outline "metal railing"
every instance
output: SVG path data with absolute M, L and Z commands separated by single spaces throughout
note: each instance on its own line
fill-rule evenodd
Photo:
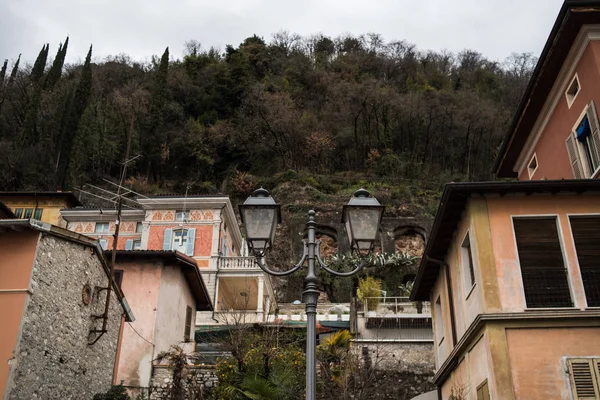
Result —
M 409 318 L 417 316 L 422 317 L 426 317 L 431 315 L 431 311 L 429 302 L 411 302 L 408 297 L 369 297 L 364 299 L 363 303 L 365 316 L 375 316 L 379 318 L 387 318 L 401 317 Z
M 256 263 L 254 257 L 248 257 L 240 256 L 228 257 L 220 256 L 217 261 L 217 265 L 218 269 L 223 270 L 260 270 L 259 266 Z

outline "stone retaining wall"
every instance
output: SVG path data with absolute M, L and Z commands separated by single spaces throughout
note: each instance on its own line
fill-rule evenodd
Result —
M 216 385 L 218 380 L 214 366 L 189 366 L 184 369 L 183 387 L 186 394 L 186 399 L 192 400 L 205 399 Z M 166 400 L 170 398 L 169 394 L 172 388 L 173 378 L 173 370 L 168 366 L 157 365 L 153 367 L 153 371 L 151 381 L 150 400 Z

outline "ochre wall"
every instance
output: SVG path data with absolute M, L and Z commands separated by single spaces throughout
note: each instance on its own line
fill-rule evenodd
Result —
M 487 199 L 491 232 L 500 299 L 503 311 L 523 311 L 526 305 L 522 285 L 521 275 L 511 216 L 523 216 L 558 215 L 560 235 L 568 269 L 572 293 L 573 293 L 575 306 L 584 309 L 586 303 L 574 245 L 567 214 L 581 214 L 600 213 L 600 196 L 521 196 L 519 197 L 503 197 Z
M 186 225 L 186 228 L 196 228 L 194 246 L 194 256 L 210 256 L 211 254 L 213 224 L 209 225 Z M 181 227 L 178 225 L 149 225 L 149 236 L 147 250 L 163 250 L 164 233 L 166 228 L 177 229 Z
M 6 197 L 0 197 L 0 201 L 9 207 L 14 212 L 15 208 L 30 208 L 34 209 L 39 208 L 43 209 L 41 221 L 61 226 L 65 226 L 60 215 L 60 210 L 63 208 L 68 208 L 67 202 L 61 198 L 38 197 L 37 202 L 34 197 L 22 197 L 8 196 Z
M 134 314 L 135 321 L 131 323 L 125 323 L 122 332 L 119 357 L 115 382 L 123 381 L 125 386 L 136 386 L 147 387 L 150 381 L 151 373 L 151 364 L 154 354 L 152 345 L 145 340 L 154 343 L 155 325 L 162 268 L 162 263 L 159 259 L 155 261 L 125 261 L 117 262 L 116 269 L 124 270 L 121 287 Z
M 28 230 L 23 232 L 8 232 L 0 235 L 0 317 L 2 324 L 0 331 L 0 396 L 4 395 L 10 367 L 9 360 L 13 359 L 13 351 L 16 345 L 27 296 L 26 290 L 28 289 L 39 236 L 38 232 Z
M 517 399 L 538 400 L 569 399 L 569 382 L 564 357 L 591 356 L 600 356 L 600 328 L 555 328 L 549 329 L 507 329 L 507 335 L 511 366 L 511 371 Z
M 580 84 L 580 91 L 569 109 L 564 92 L 557 93 L 560 98 L 534 150 L 537 155 L 538 167 L 533 176 L 533 180 L 546 179 L 573 179 L 572 172 L 565 142 L 586 105 L 593 99 L 598 113 L 600 109 L 600 73 L 599 69 L 600 61 L 600 41 L 592 41 L 586 49 L 575 70 L 578 76 Z M 519 180 L 529 180 L 527 168 L 532 154 L 526 159 L 526 165 L 519 175 Z M 568 78 L 569 82 L 573 78 L 574 74 Z M 547 101 L 554 101 L 549 97 Z

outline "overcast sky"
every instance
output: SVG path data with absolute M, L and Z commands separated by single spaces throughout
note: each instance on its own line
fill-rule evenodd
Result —
M 70 38 L 68 61 L 72 62 L 83 59 L 90 44 L 94 45 L 94 59 L 98 60 L 110 54 L 126 53 L 136 60 L 148 60 L 154 54 L 162 54 L 166 45 L 170 47 L 172 57 L 182 57 L 185 40 L 197 39 L 205 49 L 215 45 L 224 49 L 226 44 L 238 45 L 246 37 L 256 34 L 268 40 L 273 33 L 283 30 L 304 35 L 319 33 L 334 36 L 344 33 L 361 34 L 370 32 L 381 33 L 386 41 L 403 39 L 415 44 L 422 50 L 436 50 L 447 49 L 455 52 L 466 48 L 477 50 L 489 58 L 500 61 L 513 52 L 531 52 L 539 56 L 563 1 L 561 0 L 316 0 L 101 0 L 0 0 L 0 59 L 14 60 L 21 52 L 23 59 L 31 61 L 36 57 L 43 43 L 50 43 L 52 57 L 59 43 L 69 34 Z

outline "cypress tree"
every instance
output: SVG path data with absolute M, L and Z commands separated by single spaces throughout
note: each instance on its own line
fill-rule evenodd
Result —
M 18 69 L 20 61 L 21 54 L 19 54 L 18 58 L 14 65 L 12 69 L 11 74 L 9 78 L 8 84 L 10 85 L 14 80 L 18 71 Z
M 167 100 L 167 84 L 169 57 L 169 48 L 167 47 L 162 56 L 155 76 L 153 85 L 149 107 L 150 118 L 147 130 L 147 136 L 142 144 L 145 155 L 148 161 L 147 172 L 148 179 L 153 180 L 153 174 L 157 173 L 160 159 L 160 147 L 162 140 L 158 137 L 163 121 L 164 108 Z
M 8 61 L 6 58 L 0 71 L 0 86 L 2 86 L 3 85 L 6 74 Z
M 45 89 L 52 89 L 59 80 L 62 75 L 62 70 L 66 56 L 69 38 L 67 37 L 64 44 L 60 45 L 53 63 L 47 75 L 44 86 Z
M 59 171 L 59 181 L 62 187 L 66 184 L 68 171 L 70 163 L 72 157 L 71 152 L 77 133 L 81 119 L 89 103 L 92 89 L 92 72 L 91 63 L 92 47 L 91 45 L 82 70 L 81 78 L 71 102 L 65 122 L 62 128 L 62 140 L 60 152 L 61 156 Z
M 41 50 L 35 62 L 31 72 L 30 77 L 31 82 L 36 83 L 40 80 L 43 75 L 47 59 L 49 48 L 49 44 L 45 44 Z

